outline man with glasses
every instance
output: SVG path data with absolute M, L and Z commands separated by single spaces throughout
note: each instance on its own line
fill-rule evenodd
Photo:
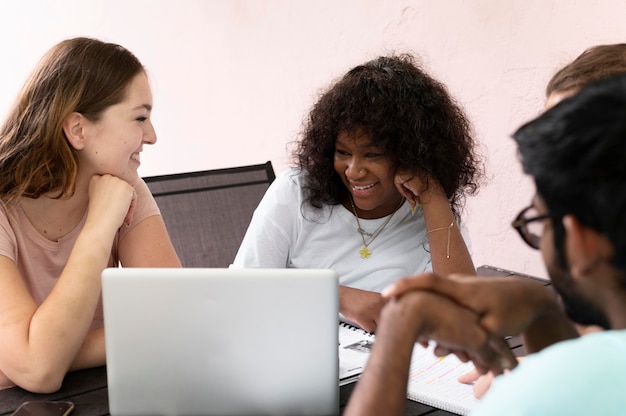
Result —
M 626 285 L 626 74 L 589 85 L 576 95 L 561 102 L 535 120 L 521 127 L 514 135 L 525 172 L 534 178 L 536 193 L 531 205 L 518 215 L 513 225 L 528 244 L 541 251 L 558 298 L 541 284 L 525 278 L 444 277 L 427 274 L 401 280 L 383 292 L 389 301 L 383 310 L 369 362 L 343 415 L 404 414 L 410 357 L 414 342 L 437 341 L 439 354 L 454 353 L 464 360 L 472 360 L 481 374 L 490 370 L 500 374 L 517 364 L 503 340 L 504 336 L 522 334 L 529 357 L 516 368 L 498 378 L 471 415 L 555 415 L 626 414 Z M 607 330 L 580 337 L 570 321 L 586 325 L 599 325 Z

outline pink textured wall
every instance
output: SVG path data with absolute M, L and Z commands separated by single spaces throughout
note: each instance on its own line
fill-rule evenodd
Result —
M 539 253 L 527 248 L 508 224 L 516 213 L 529 202 L 534 191 L 531 182 L 521 174 L 510 135 L 516 127 L 542 110 L 544 85 L 555 70 L 593 44 L 626 41 L 626 3 L 620 0 L 442 0 L 220 0 L 91 0 L 26 0 L 0 3 L 0 31 L 3 36 L 3 62 L 0 86 L 0 113 L 5 113 L 28 71 L 44 51 L 63 37 L 79 35 L 95 36 L 128 46 L 144 63 L 152 74 L 155 97 L 154 121 L 159 135 L 158 145 L 144 150 L 142 174 L 149 175 L 234 166 L 271 160 L 278 172 L 288 167 L 287 143 L 296 138 L 301 122 L 320 89 L 354 65 L 389 51 L 410 51 L 420 55 L 425 67 L 444 83 L 465 108 L 473 122 L 486 162 L 487 180 L 479 194 L 467 201 L 465 216 L 469 225 L 476 265 L 490 264 L 545 277 Z

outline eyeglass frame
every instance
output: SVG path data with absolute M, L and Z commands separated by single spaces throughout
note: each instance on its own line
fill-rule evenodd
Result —
M 528 218 L 524 218 L 524 214 L 531 209 L 535 209 L 534 205 L 531 204 L 520 211 L 511 225 L 519 234 L 523 241 L 531 247 L 531 248 L 539 250 L 540 248 L 538 242 L 530 240 L 528 233 L 524 231 L 528 224 L 534 222 L 543 220 L 553 217 L 548 213 L 539 215 L 534 217 Z

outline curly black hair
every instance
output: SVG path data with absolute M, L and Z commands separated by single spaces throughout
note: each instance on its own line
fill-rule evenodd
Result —
M 353 68 L 323 93 L 309 114 L 293 153 L 295 164 L 303 170 L 306 201 L 316 208 L 321 208 L 324 204 L 338 205 L 348 197 L 348 192 L 334 168 L 335 141 L 340 132 L 352 132 L 359 130 L 371 139 L 373 145 L 379 148 L 389 157 L 396 168 L 422 175 L 423 181 L 430 177 L 439 181 L 449 199 L 453 212 L 458 215 L 466 195 L 477 193 L 478 181 L 482 174 L 482 166 L 477 155 L 471 126 L 464 112 L 448 93 L 445 86 L 428 75 L 410 54 L 380 57 Z

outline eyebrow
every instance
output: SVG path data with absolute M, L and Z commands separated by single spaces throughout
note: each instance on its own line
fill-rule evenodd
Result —
M 152 105 L 148 104 L 143 104 L 138 106 L 133 109 L 134 110 L 146 109 L 148 111 L 152 111 Z
M 375 149 L 380 150 L 380 148 L 372 143 L 368 143 L 368 144 L 358 146 L 359 149 Z M 335 141 L 335 145 L 343 146 L 347 146 L 347 144 L 341 140 L 340 139 L 336 139 Z

